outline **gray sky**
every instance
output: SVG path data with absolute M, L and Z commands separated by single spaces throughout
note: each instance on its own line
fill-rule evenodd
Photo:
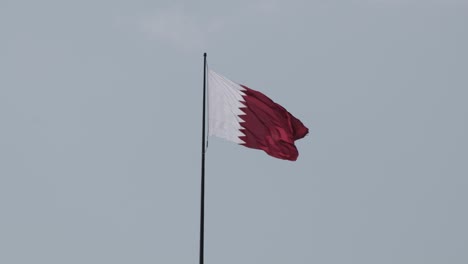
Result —
M 62 1 L 24 1 L 0 0 L 0 263 L 88 264 L 115 263 L 197 263 L 198 245 L 202 67 L 202 55 L 206 50 L 210 67 L 229 78 L 263 92 L 284 106 L 310 128 L 310 135 L 298 142 L 299 160 L 293 163 L 272 158 L 261 152 L 211 138 L 207 156 L 206 263 L 233 263 L 410 264 L 468 263 L 468 191 L 468 107 L 466 103 L 468 95 L 468 0 L 431 0 L 279 1 L 272 0 L 232 1 L 116 1 L 104 0 Z

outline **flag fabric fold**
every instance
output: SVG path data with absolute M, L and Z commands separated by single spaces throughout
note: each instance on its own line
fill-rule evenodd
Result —
M 250 148 L 263 150 L 269 155 L 276 158 L 293 161 L 297 160 L 299 154 L 295 145 L 295 141 L 304 137 L 308 134 L 308 128 L 298 119 L 291 114 L 283 107 L 272 100 L 260 92 L 243 85 L 238 84 L 209 69 L 208 74 L 208 130 L 210 136 L 216 136 L 245 146 Z

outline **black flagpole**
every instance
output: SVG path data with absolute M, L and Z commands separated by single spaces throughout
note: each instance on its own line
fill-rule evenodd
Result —
M 202 122 L 202 142 L 201 165 L 201 196 L 200 219 L 200 245 L 199 260 L 199 264 L 204 264 L 204 211 L 205 189 L 205 148 L 206 144 L 205 127 L 206 105 L 206 73 L 207 63 L 206 58 L 208 54 L 204 53 L 204 69 L 203 74 L 204 72 L 203 81 L 203 99 Z

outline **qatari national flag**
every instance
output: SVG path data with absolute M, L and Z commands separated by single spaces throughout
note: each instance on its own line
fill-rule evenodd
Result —
M 304 126 L 302 122 L 291 114 L 283 107 L 272 100 L 263 94 L 257 91 L 236 83 L 209 69 L 208 74 L 208 124 L 209 135 L 216 136 L 245 146 L 250 148 L 264 150 L 267 154 L 280 159 L 295 161 L 298 156 L 298 151 L 294 143 L 308 134 L 308 128 Z

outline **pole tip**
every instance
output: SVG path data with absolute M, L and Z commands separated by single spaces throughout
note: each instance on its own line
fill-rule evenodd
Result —
M 204 57 L 208 56 L 207 55 L 206 51 L 204 54 Z

